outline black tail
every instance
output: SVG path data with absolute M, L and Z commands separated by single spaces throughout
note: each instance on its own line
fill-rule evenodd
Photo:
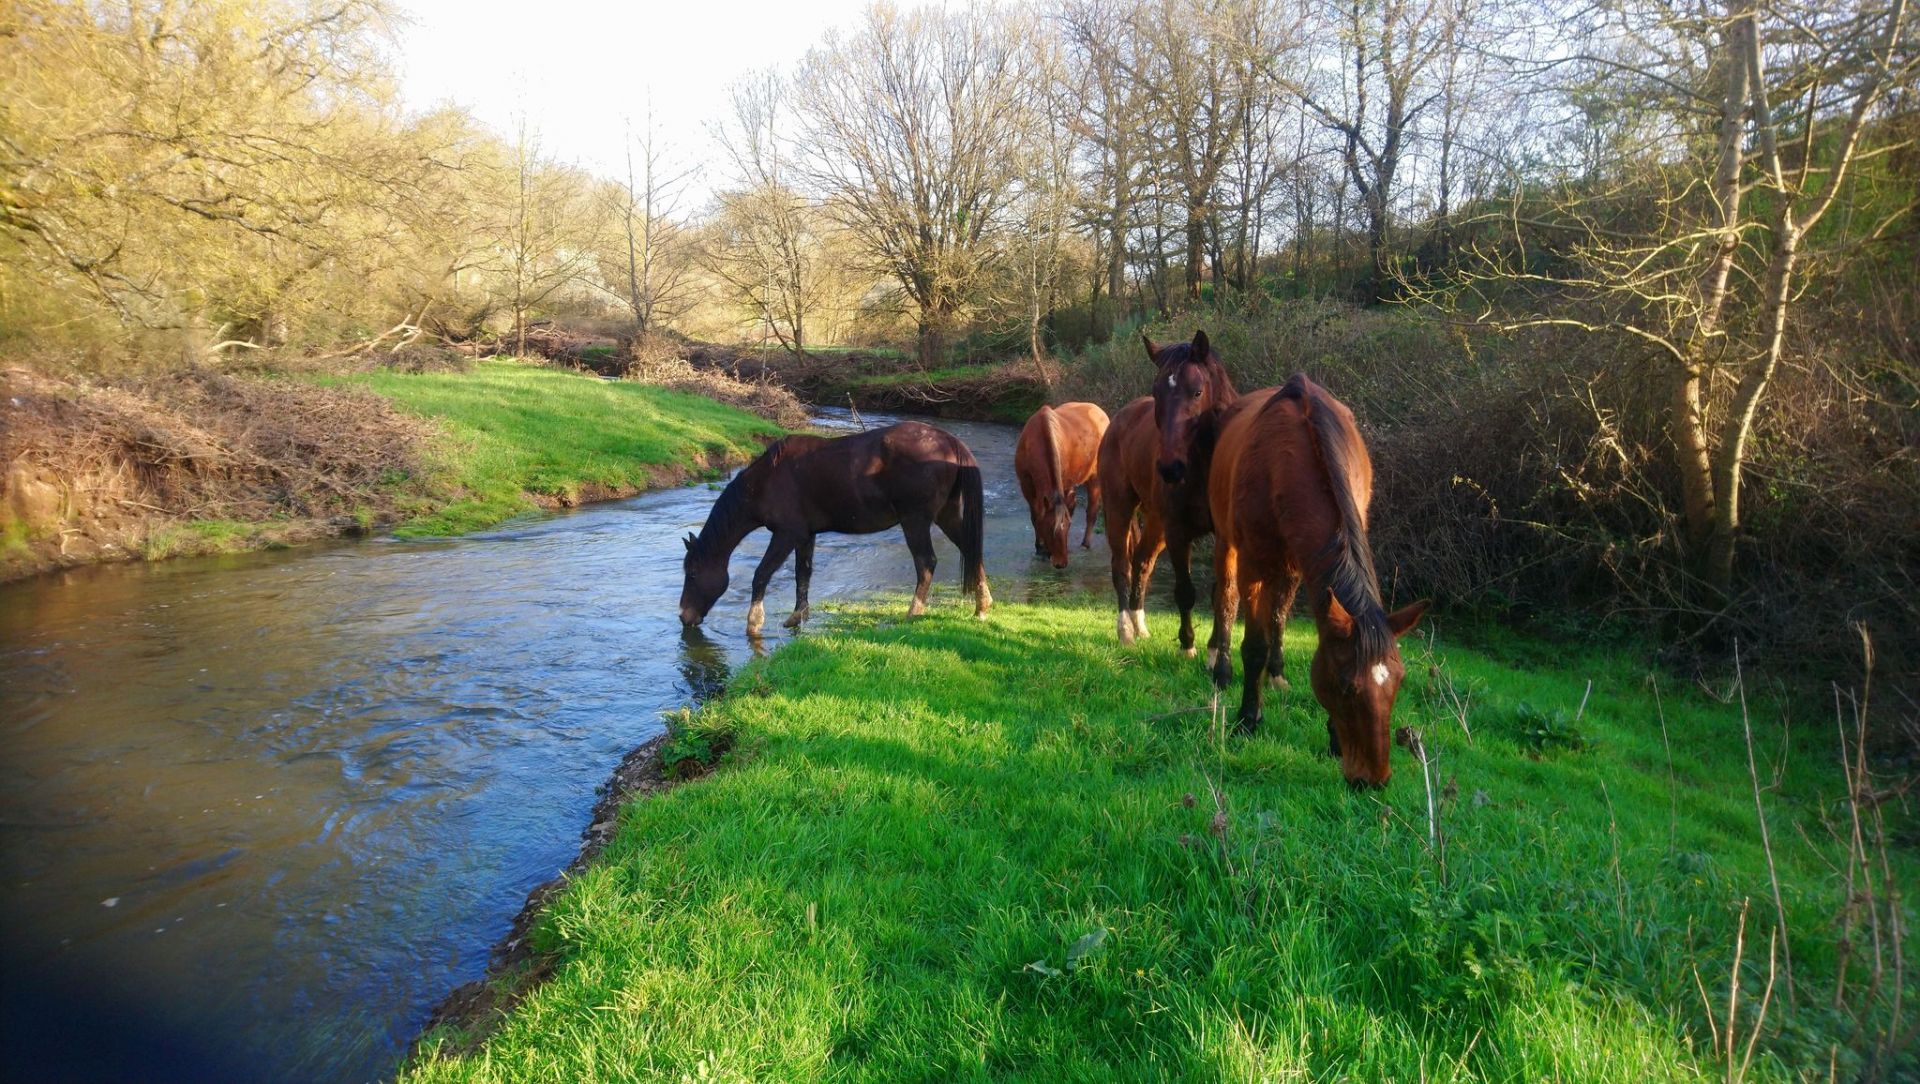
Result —
M 959 469 L 958 485 L 962 504 L 962 519 L 959 543 L 963 565 L 963 591 L 969 596 L 977 596 L 985 590 L 984 555 L 984 501 L 982 473 L 976 462 L 969 455 Z

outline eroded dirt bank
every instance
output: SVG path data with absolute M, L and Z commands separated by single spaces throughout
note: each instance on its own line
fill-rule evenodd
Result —
M 230 375 L 199 368 L 108 382 L 12 367 L 0 371 L 0 581 L 88 562 L 241 549 L 373 529 L 393 522 L 425 497 L 418 482 L 433 427 L 366 390 Z

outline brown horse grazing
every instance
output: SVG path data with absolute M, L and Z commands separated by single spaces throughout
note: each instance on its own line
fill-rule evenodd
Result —
M 1014 467 L 1021 491 L 1029 506 L 1037 554 L 1049 556 L 1053 568 L 1065 568 L 1068 563 L 1071 523 L 1075 508 L 1076 488 L 1084 483 L 1088 489 L 1088 505 L 1081 547 L 1088 548 L 1100 504 L 1100 487 L 1096 472 L 1098 449 L 1110 422 L 1106 413 L 1095 404 L 1071 401 L 1058 407 L 1043 405 L 1026 423 L 1016 444 Z
M 1282 685 L 1279 637 L 1303 578 L 1320 636 L 1311 667 L 1311 688 L 1326 712 L 1330 754 L 1340 758 L 1343 774 L 1351 786 L 1384 786 L 1389 778 L 1389 720 L 1404 671 L 1396 640 L 1416 625 L 1429 604 L 1425 599 L 1390 614 L 1384 610 L 1366 532 L 1372 477 L 1370 460 L 1349 409 L 1305 376 L 1296 374 L 1280 390 L 1264 389 L 1242 398 L 1226 418 L 1213 458 L 1210 491 L 1215 540 L 1214 622 L 1208 655 L 1217 688 L 1231 683 L 1230 636 L 1237 603 L 1247 608 L 1241 660 L 1245 671 L 1238 726 L 1245 733 L 1259 727 L 1265 676 Z
M 1157 365 L 1151 396 L 1132 400 L 1115 417 L 1099 447 L 1098 476 L 1105 504 L 1113 583 L 1119 611 L 1115 628 L 1123 644 L 1147 636 L 1144 601 L 1154 562 L 1163 546 L 1170 555 L 1176 577 L 1175 598 L 1180 611 L 1180 646 L 1187 655 L 1195 653 L 1191 614 L 1196 597 L 1189 564 L 1192 544 L 1213 530 L 1206 490 L 1219 416 L 1238 396 L 1202 330 L 1189 343 L 1161 345 L 1142 335 L 1149 357 Z
M 754 575 L 746 632 L 756 637 L 763 626 L 763 600 L 769 580 L 790 553 L 795 555 L 796 604 L 784 626 L 794 628 L 806 619 L 815 535 L 822 532 L 866 534 L 901 525 L 918 575 L 909 616 L 924 613 L 936 562 L 930 528 L 937 524 L 962 553 L 964 590 L 976 599 L 976 616 L 984 616 L 992 605 L 983 568 L 984 514 L 982 477 L 968 446 L 950 434 L 919 422 L 902 423 L 836 439 L 794 434 L 774 443 L 729 483 L 715 503 L 699 535 L 687 535 L 680 617 L 684 625 L 699 625 L 729 583 L 728 558 L 748 533 L 765 525 L 773 537 Z

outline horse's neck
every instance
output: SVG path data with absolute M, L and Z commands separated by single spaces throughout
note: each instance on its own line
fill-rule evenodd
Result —
M 703 550 L 717 553 L 723 559 L 731 554 L 749 533 L 763 525 L 760 517 L 755 510 L 752 492 L 743 491 L 732 495 L 735 499 L 728 503 L 727 513 L 719 523 L 710 522 L 702 533 L 701 544 Z

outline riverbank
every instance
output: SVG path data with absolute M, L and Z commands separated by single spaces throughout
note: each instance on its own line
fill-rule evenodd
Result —
M 404 535 L 452 534 L 481 529 L 532 511 L 624 496 L 717 473 L 747 458 L 783 429 L 771 421 L 694 394 L 502 359 L 489 359 L 462 371 L 236 375 L 201 369 L 107 382 L 11 367 L 0 374 L 0 581 L 83 563 L 247 550 L 388 528 Z
M 1208 729 L 1208 682 L 1161 639 L 1120 649 L 1103 606 L 1003 604 L 984 624 L 942 611 L 912 622 L 863 606 L 751 668 L 685 725 L 684 749 L 732 747 L 710 777 L 625 806 L 601 856 L 579 869 L 526 934 L 536 955 L 517 975 L 544 978 L 490 1034 L 445 1025 L 427 1037 L 405 1080 L 589 1079 L 601 1067 L 672 1079 L 813 1079 L 830 1072 L 872 1079 L 1010 1074 L 1046 1078 L 1668 1079 L 1720 1073 L 1731 975 L 1738 975 L 1737 1059 L 1757 1025 L 1756 1077 L 1897 1075 L 1913 1068 L 1910 1051 L 1868 1063 L 1888 1027 L 1904 1027 L 1892 995 L 1920 996 L 1911 975 L 1871 977 L 1867 905 L 1841 885 L 1856 865 L 1823 826 L 1851 816 L 1832 750 L 1779 746 L 1782 704 L 1752 702 L 1758 780 L 1790 939 L 1793 990 L 1765 947 L 1776 915 L 1739 706 L 1654 681 L 1629 655 L 1571 655 L 1515 641 L 1475 650 L 1413 643 L 1396 722 L 1420 728 L 1433 771 L 1398 750 L 1393 786 L 1382 795 L 1349 795 L 1324 755 L 1324 729 L 1303 690 L 1272 704 L 1264 733 L 1219 744 Z M 1907 894 L 1920 882 L 1912 854 L 1896 849 L 1882 867 Z M 1313 633 L 1297 625 L 1286 638 L 1289 672 L 1304 676 Z M 1892 807 L 1862 805 L 1866 837 L 1902 831 Z

